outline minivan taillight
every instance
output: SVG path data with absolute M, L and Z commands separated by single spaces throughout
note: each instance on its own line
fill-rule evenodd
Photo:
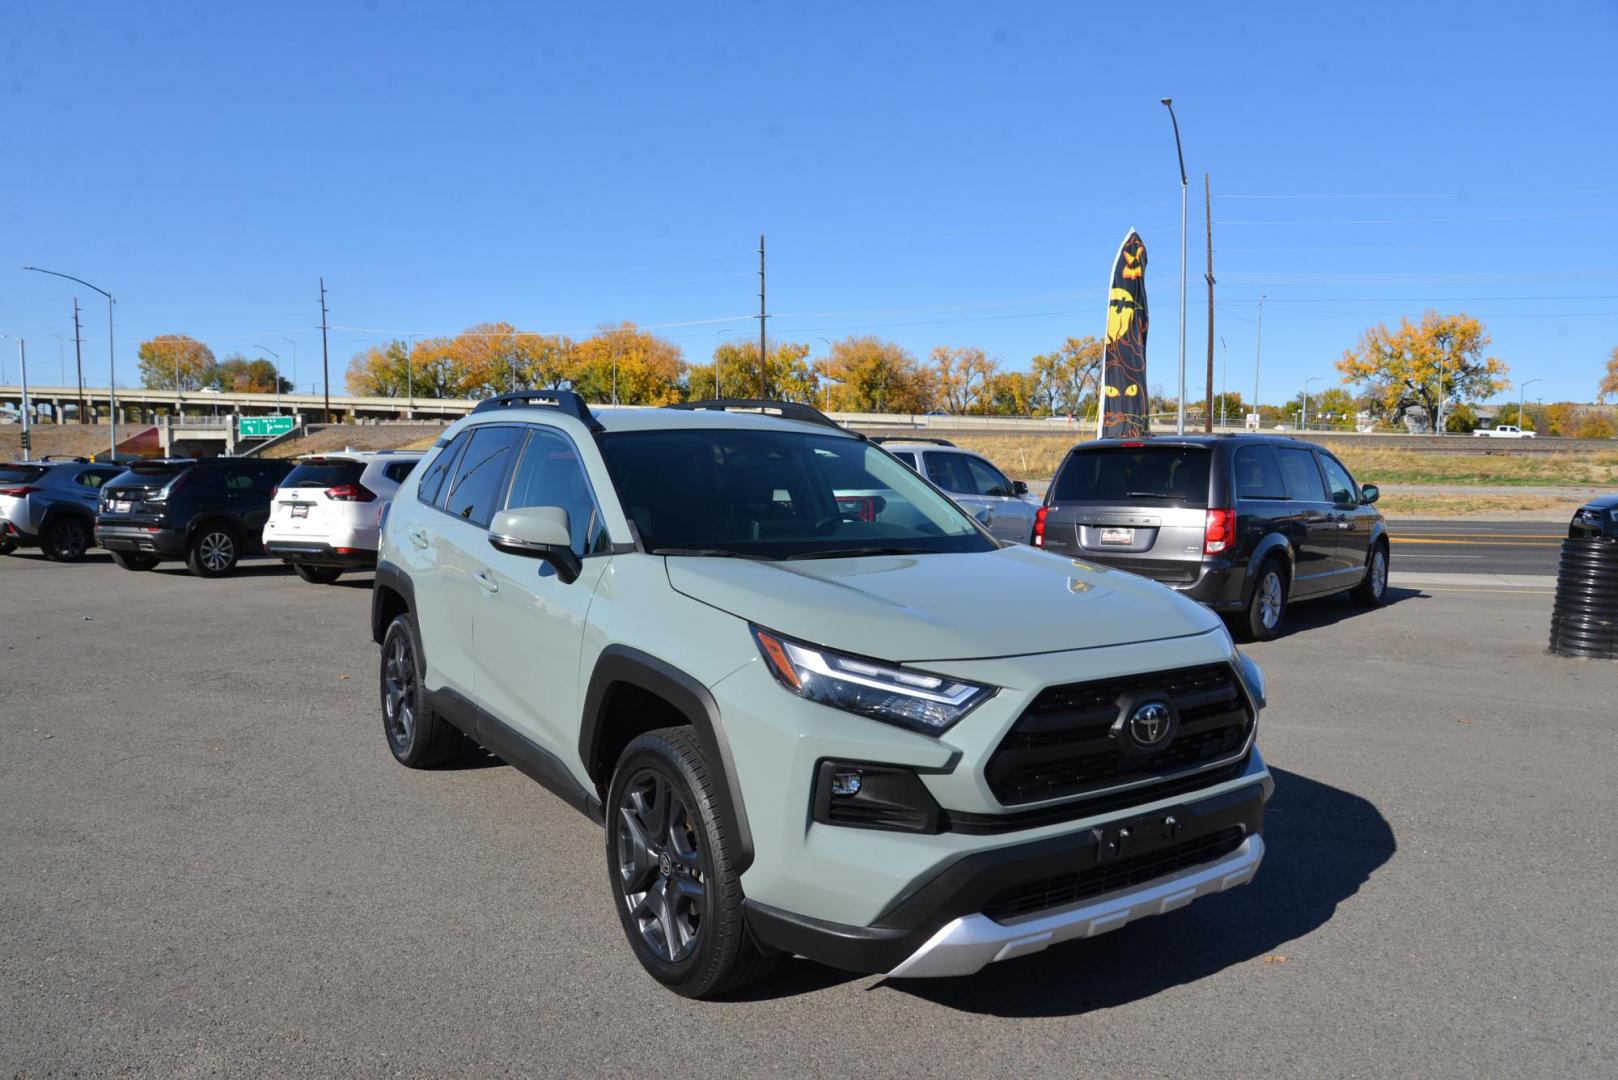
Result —
M 1034 546 L 1043 547 L 1045 540 L 1046 521 L 1048 513 L 1048 507 L 1040 506 L 1036 513 L 1033 529 L 1032 542 Z
M 376 493 L 357 483 L 335 485 L 326 489 L 325 494 L 327 498 L 336 501 L 369 502 L 376 498 Z
M 1204 552 L 1209 555 L 1222 553 L 1230 547 L 1234 539 L 1235 527 L 1235 512 L 1230 509 L 1208 509 L 1206 515 Z

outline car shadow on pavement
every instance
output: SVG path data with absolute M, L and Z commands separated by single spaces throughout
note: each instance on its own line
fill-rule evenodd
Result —
M 1288 608 L 1281 638 L 1297 633 L 1319 628 L 1360 617 L 1374 617 L 1380 609 L 1361 606 L 1345 593 L 1301 602 Z M 1431 595 L 1418 589 L 1390 586 L 1385 590 L 1383 607 L 1390 607 L 1406 601 L 1432 599 Z
M 1241 964 L 1258 962 L 1327 922 L 1393 855 L 1397 846 L 1392 828 L 1369 800 L 1294 773 L 1272 768 L 1277 786 L 1266 815 L 1267 854 L 1255 879 L 1246 886 L 1199 901 L 1171 914 L 1149 918 L 1091 940 L 1067 943 L 1028 957 L 989 965 L 975 976 L 953 979 L 884 980 L 872 988 L 890 989 L 964 1011 L 1006 1017 L 1068 1016 L 1128 1004 Z
M 238 563 L 224 578 L 293 576 L 294 572 L 291 566 L 279 560 L 272 560 L 255 557 L 250 557 Z M 184 561 L 164 561 L 147 572 L 162 575 L 188 577 L 194 576 Z

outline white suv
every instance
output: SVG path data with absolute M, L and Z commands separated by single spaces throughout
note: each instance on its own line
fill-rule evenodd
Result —
M 388 504 L 422 456 L 420 452 L 397 451 L 349 452 L 304 457 L 274 491 L 269 516 L 262 533 L 264 552 L 288 562 L 305 581 L 330 585 L 346 570 L 374 568 L 376 561 L 380 526 Z
M 400 764 L 417 769 L 460 762 L 463 733 L 604 825 L 605 881 L 633 952 L 654 978 L 688 997 L 717 995 L 764 974 L 779 954 L 797 954 L 853 970 L 909 977 L 961 975 L 1071 939 L 1089 937 L 1250 881 L 1262 860 L 1264 807 L 1274 783 L 1254 742 L 1264 680 L 1212 612 L 1149 579 L 992 538 L 977 521 L 882 449 L 802 404 L 745 400 L 593 413 L 571 391 L 524 391 L 488 400 L 448 429 L 386 515 L 373 598 L 372 635 L 381 645 L 378 700 L 388 746 Z M 1229 921 L 1262 915 L 1238 906 L 1221 909 Z

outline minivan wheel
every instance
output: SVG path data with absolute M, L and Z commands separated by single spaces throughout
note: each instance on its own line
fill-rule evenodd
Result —
M 1352 597 L 1355 602 L 1366 607 L 1376 607 L 1384 605 L 1388 573 L 1388 549 L 1386 544 L 1378 542 L 1373 547 L 1367 563 L 1365 576 L 1352 592 Z
M 74 562 L 82 559 L 90 544 L 89 530 L 79 518 L 71 516 L 61 516 L 49 525 L 41 538 L 43 551 L 48 560 L 63 562 Z
M 691 998 L 713 997 L 758 980 L 770 971 L 778 956 L 755 941 L 743 913 L 735 843 L 721 822 L 709 763 L 692 729 L 676 727 L 649 731 L 632 740 L 621 755 L 608 792 L 606 842 L 608 868 L 621 922 L 633 951 L 647 972 L 672 991 Z
M 401 614 L 394 619 L 386 632 L 381 650 L 380 695 L 384 728 L 390 750 L 397 761 L 406 767 L 422 769 L 437 767 L 452 759 L 461 747 L 461 733 L 428 707 L 419 658 L 421 651 L 414 623 L 408 614 Z
M 121 551 L 111 551 L 110 555 L 114 563 L 121 568 L 132 571 L 144 571 L 152 569 L 159 561 L 154 557 L 145 553 Z
M 341 568 L 312 566 L 301 564 L 293 564 L 293 568 L 299 577 L 306 582 L 321 584 L 332 584 L 339 578 L 342 572 Z
M 1284 619 L 1287 602 L 1287 576 L 1285 570 L 1277 560 L 1269 559 L 1260 568 L 1248 604 L 1235 628 L 1243 641 L 1266 641 L 1277 637 Z
M 221 577 L 231 572 L 237 563 L 239 544 L 233 529 L 223 525 L 206 525 L 197 531 L 191 539 L 187 549 L 187 564 L 193 574 L 200 577 L 211 578 Z

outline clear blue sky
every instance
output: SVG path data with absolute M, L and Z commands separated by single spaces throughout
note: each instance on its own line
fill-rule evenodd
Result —
M 1109 262 L 1128 227 L 1140 229 L 1150 250 L 1150 383 L 1174 389 L 1179 181 L 1163 95 L 1175 98 L 1193 182 L 1188 384 L 1198 392 L 1206 337 L 1200 176 L 1213 174 L 1218 320 L 1232 388 L 1252 393 L 1256 298 L 1265 292 L 1263 399 L 1281 400 L 1331 364 L 1367 324 L 1433 308 L 1481 315 L 1516 378 L 1544 377 L 1529 396 L 1588 400 L 1618 333 L 1618 143 L 1614 120 L 1615 3 L 1289 4 L 582 4 L 497 3 L 77 4 L 13 0 L 0 11 L 0 326 L 29 337 L 34 379 L 56 382 L 57 334 L 69 335 L 73 285 L 16 270 L 27 263 L 73 272 L 117 294 L 119 379 L 133 383 L 138 341 L 163 332 L 192 333 L 222 354 L 262 343 L 289 356 L 296 339 L 300 384 L 319 375 L 317 276 L 330 288 L 333 384 L 356 349 L 394 333 L 449 333 L 487 319 L 579 335 L 610 319 L 658 327 L 701 361 L 721 330 L 756 335 L 756 236 L 768 233 L 772 335 L 807 341 L 874 332 L 924 355 L 935 344 L 981 346 L 1013 368 L 1071 335 L 1101 333 Z M 81 288 L 93 382 L 105 381 L 105 304 Z M 14 345 L 0 341 L 6 379 L 17 377 Z

